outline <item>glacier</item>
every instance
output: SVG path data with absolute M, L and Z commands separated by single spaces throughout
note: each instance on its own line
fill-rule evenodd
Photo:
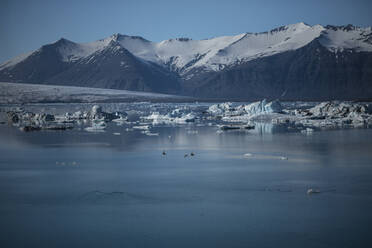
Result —
M 184 101 L 190 100 L 193 98 L 174 95 L 156 93 L 121 90 L 71 86 L 46 85 L 38 84 L 30 84 L 16 83 L 0 82 L 0 91 L 4 93 L 0 95 L 0 104 L 38 103 L 45 102 L 64 102 L 68 103 L 75 102 L 93 102 L 91 103 L 100 102 L 125 102 L 132 101 L 130 102 L 141 101 Z

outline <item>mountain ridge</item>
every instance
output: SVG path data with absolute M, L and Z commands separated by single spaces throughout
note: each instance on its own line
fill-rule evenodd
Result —
M 263 78 L 270 78 L 278 84 L 273 87 L 281 91 L 284 85 L 291 84 L 296 88 L 296 82 L 302 82 L 300 73 L 288 73 L 289 68 L 282 68 L 281 63 L 298 70 L 305 71 L 288 60 L 288 53 L 294 52 L 305 59 L 303 61 L 291 56 L 293 61 L 303 65 L 318 67 L 323 64 L 334 68 L 320 68 L 302 84 L 305 89 L 310 85 L 317 86 L 320 91 L 332 90 L 315 83 L 314 79 L 327 84 L 323 79 L 328 78 L 334 88 L 337 84 L 328 76 L 340 77 L 340 82 L 344 82 L 343 75 L 350 81 L 346 86 L 354 82 L 355 87 L 364 86 L 371 86 L 370 59 L 372 52 L 372 34 L 371 27 L 363 28 L 351 25 L 339 26 L 308 25 L 301 22 L 276 28 L 266 32 L 256 33 L 244 33 L 232 36 L 224 36 L 201 40 L 194 40 L 187 38 L 170 39 L 159 42 L 153 42 L 138 36 L 123 35 L 118 33 L 97 41 L 85 43 L 78 43 L 62 38 L 55 42 L 43 46 L 39 49 L 25 56 L 16 58 L 0 65 L 0 81 L 70 85 L 148 91 L 154 92 L 191 95 L 201 97 L 223 97 L 225 93 L 229 98 L 240 97 L 253 98 L 272 92 L 267 88 L 273 84 Z M 248 93 L 240 93 L 238 87 L 245 88 L 248 84 L 256 88 L 246 89 Z M 314 93 L 313 99 L 323 98 L 327 92 Z M 232 72 L 237 73 L 233 78 L 239 78 L 239 82 L 227 78 Z M 300 52 L 309 45 L 308 52 L 307 57 Z M 116 50 L 122 52 L 113 56 L 107 52 Z M 269 93 L 265 97 L 273 97 L 283 93 Z M 255 64 L 264 70 L 251 71 Z M 359 71 L 353 69 L 356 64 L 362 67 Z M 342 98 L 348 97 L 344 92 L 338 96 Z M 214 90 L 202 90 L 207 85 Z M 279 80 L 273 78 L 274 73 L 277 77 L 287 79 Z M 217 92 L 217 85 L 221 85 L 221 92 Z M 235 84 L 238 88 L 234 91 L 231 90 Z M 262 94 L 256 91 L 262 87 Z M 252 83 L 257 78 L 260 83 Z M 348 53 L 355 53 L 355 56 L 349 56 Z M 298 97 L 305 96 L 303 91 Z M 338 74 L 331 74 L 337 69 Z M 320 49 L 323 54 L 317 54 Z M 323 63 L 320 59 L 328 61 Z M 272 68 L 266 64 L 272 64 Z M 350 70 L 358 71 L 350 73 Z M 227 79 L 221 81 L 221 77 Z

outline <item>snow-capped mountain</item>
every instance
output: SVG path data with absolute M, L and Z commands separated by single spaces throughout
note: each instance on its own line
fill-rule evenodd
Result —
M 88 43 L 77 43 L 63 39 L 52 44 L 46 45 L 35 51 L 6 62 L 0 65 L 0 81 L 28 82 L 99 87 L 190 94 L 201 96 L 217 97 L 257 97 L 261 95 L 269 97 L 290 94 L 291 89 L 283 89 L 282 85 L 310 80 L 324 81 L 320 78 L 340 70 L 338 77 L 344 74 L 339 67 L 348 70 L 360 70 L 347 76 L 349 84 L 354 83 L 357 88 L 358 81 L 368 82 L 371 87 L 371 78 L 372 28 L 361 28 L 350 25 L 344 26 L 326 26 L 316 25 L 312 26 L 302 23 L 298 23 L 277 28 L 268 32 L 256 33 L 245 33 L 233 36 L 225 36 L 202 40 L 194 40 L 186 38 L 171 39 L 158 42 L 149 41 L 141 37 L 116 34 L 104 39 Z M 288 67 L 282 68 L 283 75 L 277 74 L 284 81 L 273 83 L 278 80 L 270 77 L 277 63 L 287 64 Z M 303 78 L 308 67 L 317 67 L 316 75 L 307 80 Z M 299 64 L 295 65 L 285 59 L 290 55 L 301 53 L 303 60 L 299 61 L 297 57 L 293 57 Z M 289 69 L 304 65 L 302 74 Z M 333 68 L 319 68 L 326 60 L 330 63 Z M 275 93 L 267 90 L 268 85 L 279 90 Z M 212 88 L 210 92 L 203 93 L 203 87 Z M 249 90 L 245 93 L 237 92 L 240 88 Z M 311 55 L 317 57 L 308 61 L 304 60 Z M 363 57 L 350 62 L 350 57 Z M 289 72 L 297 75 L 288 77 Z M 252 65 L 259 66 L 255 70 Z M 316 82 L 310 82 L 314 87 Z M 268 71 L 261 71 L 263 67 Z
M 182 75 L 195 68 L 204 68 L 205 70 L 216 71 L 220 70 L 232 64 L 244 62 L 260 57 L 268 56 L 285 51 L 299 48 L 307 44 L 319 35 L 324 28 L 318 25 L 312 27 L 302 23 L 298 23 L 263 33 L 245 33 L 234 36 L 227 36 L 195 41 L 190 39 L 185 38 L 168 40 L 157 43 L 144 41 L 140 42 L 133 41 L 133 39 L 126 37 L 120 38 L 120 43 L 136 56 L 148 61 L 151 61 L 160 64 L 170 65 L 170 68 L 181 73 Z

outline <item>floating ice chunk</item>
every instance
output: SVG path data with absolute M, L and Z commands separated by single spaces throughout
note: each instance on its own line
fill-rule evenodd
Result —
M 153 113 L 147 117 L 147 119 L 152 120 L 152 124 L 155 125 L 168 124 L 172 123 L 173 119 L 168 115 L 162 115 L 158 113 L 160 112 L 155 112 Z
M 152 120 L 152 124 L 154 125 L 163 124 L 184 124 L 190 122 L 194 122 L 196 118 L 197 117 L 193 114 L 192 113 L 184 114 L 179 117 L 172 117 L 169 115 L 161 115 L 161 114 L 157 112 L 153 112 L 152 114 L 148 116 L 143 118 L 143 119 Z
M 208 109 L 207 112 L 217 115 L 222 114 L 225 112 L 230 110 L 231 108 L 232 103 L 231 102 L 228 102 L 224 103 L 211 105 Z
M 175 109 L 171 112 L 172 117 L 173 116 L 178 115 L 181 113 L 181 109 L 177 108 Z
M 148 136 L 159 136 L 159 133 L 153 133 L 149 131 L 144 131 L 144 134 Z
M 265 111 L 265 107 L 266 101 L 264 98 L 264 100 L 252 103 L 244 106 L 244 108 L 245 112 L 249 115 L 254 115 L 259 114 Z
M 99 122 L 92 122 L 92 126 L 90 127 L 86 127 L 85 130 L 91 132 L 103 132 L 106 128 L 107 126 L 105 122 L 101 121 Z
M 158 112 L 153 112 L 152 114 L 146 117 L 143 117 L 143 119 L 151 120 L 153 125 L 169 124 L 172 123 L 172 118 L 168 115 L 162 115 Z
M 275 101 L 267 103 L 266 99 L 264 99 L 264 100 L 252 103 L 244 106 L 244 108 L 245 112 L 249 115 L 254 115 L 270 113 L 279 113 L 282 111 L 282 107 L 279 101 Z
M 370 106 L 367 104 L 350 103 L 346 102 L 323 102 L 309 109 L 309 113 L 315 116 L 322 117 L 338 117 L 338 118 L 347 116 L 350 118 L 358 117 L 362 115 L 370 114 Z
M 121 133 L 115 132 L 112 134 L 117 136 L 121 135 Z
M 102 109 L 101 106 L 97 105 L 94 105 L 91 110 L 91 113 L 94 117 L 94 115 L 98 115 L 98 114 L 102 113 Z
M 147 125 L 143 126 L 133 126 L 133 129 L 142 130 L 148 130 L 150 127 Z
M 226 131 L 224 130 L 236 130 L 241 129 L 241 127 L 237 125 L 221 125 L 219 126 L 220 130 Z
M 310 188 L 310 189 L 307 190 L 307 194 L 310 194 L 308 195 L 315 193 L 320 193 L 320 191 L 319 190 Z
M 182 116 L 183 117 L 178 117 L 174 118 L 174 122 L 179 124 L 191 122 L 194 122 L 196 118 L 194 114 L 190 113 L 187 114 Z
M 297 111 L 297 118 L 300 118 L 299 122 L 306 126 L 324 128 L 328 129 L 333 128 L 342 128 L 363 127 L 368 125 L 369 121 L 372 117 L 370 113 L 370 105 L 361 103 L 337 102 L 323 102 L 307 110 L 303 111 Z M 304 133 L 306 131 L 301 131 Z
M 277 100 L 273 101 L 268 103 L 264 106 L 265 112 L 270 113 L 280 113 L 283 109 L 281 103 Z
M 125 113 L 118 113 L 120 112 L 110 113 L 104 112 L 101 107 L 102 106 L 96 105 L 94 105 L 91 110 L 87 112 L 84 116 L 86 119 L 99 120 L 111 121 L 119 119 L 123 119 L 126 118 L 127 114 Z

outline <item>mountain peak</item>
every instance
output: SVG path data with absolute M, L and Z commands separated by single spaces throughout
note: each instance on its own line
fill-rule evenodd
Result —
M 314 27 L 310 25 L 303 22 L 300 22 L 298 23 L 287 25 L 285 26 L 287 29 L 295 31 L 298 30 L 300 31 L 308 29 Z
M 60 45 L 67 44 L 73 44 L 75 43 L 65 38 L 62 37 L 53 44 L 62 44 Z
M 116 41 L 122 39 L 120 38 L 125 37 L 125 35 L 118 33 L 116 33 L 110 36 L 111 39 Z
M 310 27 L 312 26 L 304 22 L 298 22 L 298 23 L 287 25 L 287 26 L 302 27 Z

